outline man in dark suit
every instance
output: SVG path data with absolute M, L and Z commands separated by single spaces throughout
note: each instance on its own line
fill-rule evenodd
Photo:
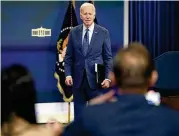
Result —
M 124 48 L 119 51 L 116 56 L 114 60 L 113 73 L 110 73 L 112 82 L 116 84 L 119 88 L 116 92 L 116 101 L 90 106 L 89 106 L 83 110 L 82 115 L 68 126 L 65 129 L 62 135 L 65 136 L 135 136 L 179 136 L 179 112 L 171 109 L 166 106 L 158 105 L 154 101 L 147 99 L 146 95 L 148 88 L 154 85 L 158 77 L 157 71 L 156 71 L 152 60 L 149 53 L 144 46 L 138 43 L 131 43 L 128 48 Z M 113 91 L 106 94 L 110 96 L 114 96 L 114 91 Z M 97 100 L 97 104 L 101 102 Z M 104 96 L 98 96 L 102 98 Z
M 95 8 L 93 4 L 89 3 L 85 3 L 81 5 L 80 10 L 80 16 L 83 22 L 84 23 L 80 25 L 73 28 L 70 33 L 65 59 L 65 66 L 64 64 L 65 69 L 66 81 L 65 81 L 68 86 L 72 86 L 73 88 L 74 104 L 75 117 L 76 117 L 81 114 L 81 110 L 86 104 L 86 102 L 95 97 L 101 94 L 101 92 L 97 89 L 95 73 L 95 63 L 102 64 L 104 64 L 105 68 L 105 78 L 101 85 L 104 88 L 108 88 L 110 84 L 110 79 L 109 81 L 108 75 L 112 67 L 112 59 L 111 46 L 109 34 L 108 30 L 94 23 L 95 15 Z

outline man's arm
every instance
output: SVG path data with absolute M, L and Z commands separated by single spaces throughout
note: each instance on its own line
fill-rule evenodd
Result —
M 65 74 L 66 78 L 67 76 L 71 76 L 72 74 L 71 75 L 72 66 L 73 58 L 72 60 L 73 56 L 73 45 L 72 32 L 70 31 L 68 43 L 65 57 L 64 61 L 65 61 L 64 67 L 65 69 Z
M 111 43 L 110 38 L 108 30 L 105 30 L 105 38 L 103 48 L 103 55 L 105 70 L 105 79 L 108 79 L 109 81 L 109 73 L 112 69 L 112 58 Z

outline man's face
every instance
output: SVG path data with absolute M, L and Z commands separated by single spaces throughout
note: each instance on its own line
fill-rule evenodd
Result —
M 94 21 L 95 17 L 94 10 L 92 6 L 86 6 L 81 9 L 80 17 L 85 25 L 86 27 L 90 27 Z

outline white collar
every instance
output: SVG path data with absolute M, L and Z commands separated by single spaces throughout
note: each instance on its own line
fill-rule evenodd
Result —
M 94 28 L 94 21 L 91 26 L 88 28 L 90 32 L 93 32 Z M 83 24 L 83 32 L 86 31 L 87 27 Z

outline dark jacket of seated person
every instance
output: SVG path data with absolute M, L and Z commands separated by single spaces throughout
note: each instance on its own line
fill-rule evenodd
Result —
M 118 92 L 117 101 L 113 102 L 108 102 L 92 106 L 89 106 L 83 110 L 83 114 L 79 118 L 74 120 L 70 125 L 66 127 L 63 133 L 63 136 L 179 136 L 179 111 L 170 109 L 166 106 L 159 105 L 157 106 L 152 103 L 146 99 L 145 95 L 149 87 L 154 85 L 157 80 L 158 76 L 157 72 L 155 69 L 154 64 L 147 49 L 142 44 L 138 43 L 130 43 L 127 48 L 124 48 L 119 51 L 114 59 L 114 63 L 113 70 L 110 75 L 111 79 L 119 88 Z

